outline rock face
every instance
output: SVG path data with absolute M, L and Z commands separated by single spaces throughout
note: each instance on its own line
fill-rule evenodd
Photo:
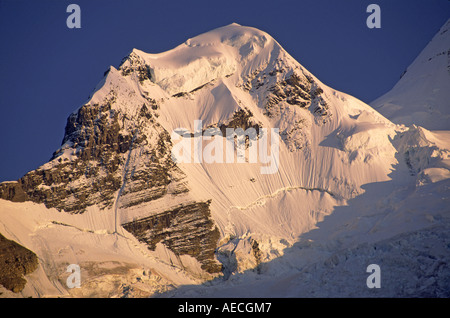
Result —
M 261 92 L 265 95 L 262 96 L 264 110 L 266 115 L 272 118 L 280 115 L 283 110 L 279 106 L 284 102 L 290 105 L 295 105 L 302 108 L 309 109 L 313 114 L 324 117 L 329 115 L 329 106 L 322 95 L 323 90 L 311 75 L 301 70 L 292 70 L 282 61 L 276 60 L 273 65 L 269 65 L 264 69 L 255 72 L 246 79 L 242 87 L 253 95 L 260 96 Z
M 150 249 L 154 250 L 156 246 L 160 242 L 177 255 L 189 255 L 197 259 L 201 264 L 202 269 L 210 273 L 216 273 L 221 271 L 222 267 L 220 264 L 214 261 L 214 255 L 218 240 L 220 235 L 212 220 L 209 208 L 210 202 L 196 202 L 189 204 L 180 206 L 170 210 L 148 217 L 132 221 L 123 225 L 124 228 L 131 233 L 141 241 L 146 243 Z
M 13 202 L 23 202 L 27 200 L 27 196 L 20 184 L 16 181 L 12 181 L 14 182 L 7 182 L 0 184 L 0 198 L 2 199 L 9 200 Z
M 7 289 L 17 293 L 23 290 L 26 284 L 26 280 L 22 277 L 36 270 L 38 265 L 38 258 L 34 253 L 13 241 L 7 239 L 2 235 L 0 233 L 0 284 L 4 286 Z
M 125 113 L 111 107 L 117 102 L 117 93 L 113 88 L 101 103 L 85 104 L 68 118 L 62 147 L 54 153 L 52 159 L 48 164 L 28 173 L 15 183 L 0 183 L 0 197 L 13 201 L 31 201 L 44 204 L 48 207 L 73 213 L 83 213 L 89 205 L 97 205 L 101 208 L 111 208 L 116 198 L 116 193 L 120 188 L 122 197 L 121 206 L 125 207 L 156 199 L 167 193 L 167 186 L 173 181 L 180 181 L 182 173 L 175 166 L 170 157 L 170 136 L 153 118 L 156 107 L 154 99 L 143 103 L 137 116 L 131 120 Z M 139 165 L 132 168 L 133 173 L 127 173 L 127 163 L 130 152 L 137 149 L 144 155 Z M 147 133 L 153 134 L 154 143 L 149 144 Z M 131 193 L 137 194 L 133 198 L 129 197 Z
M 133 51 L 126 57 L 122 60 L 120 68 L 123 76 L 127 76 L 132 74 L 136 74 L 138 79 L 141 84 L 146 80 L 152 80 L 151 69 L 140 56 Z
M 243 109 L 241 108 L 234 113 L 232 118 L 230 119 L 228 123 L 221 124 L 219 128 L 223 136 L 227 136 L 227 128 L 236 129 L 240 128 L 245 131 L 250 128 L 254 129 L 256 134 L 258 134 L 261 127 L 261 124 L 254 122 L 253 116 L 252 112 L 247 109 Z M 253 137 L 256 138 L 256 136 Z

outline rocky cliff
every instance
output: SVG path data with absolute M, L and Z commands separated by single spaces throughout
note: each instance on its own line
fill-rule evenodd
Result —
M 26 284 L 26 280 L 23 276 L 31 273 L 37 269 L 38 265 L 38 259 L 36 254 L 13 241 L 7 239 L 0 233 L 0 285 L 3 285 L 7 289 L 17 293 L 23 290 Z

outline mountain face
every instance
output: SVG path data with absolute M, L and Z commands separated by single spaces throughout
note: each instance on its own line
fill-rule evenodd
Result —
M 387 240 L 400 233 L 427 228 L 423 212 L 412 209 L 409 203 L 428 193 L 443 193 L 427 212 L 430 218 L 444 222 L 448 217 L 449 144 L 447 136 L 415 126 L 408 127 L 395 125 L 372 108 L 353 97 L 329 88 L 296 61 L 267 33 L 253 28 L 232 24 L 195 37 L 167 52 L 152 55 L 133 48 L 117 68 L 111 66 L 88 100 L 68 117 L 62 144 L 49 162 L 16 181 L 0 183 L 0 231 L 37 254 L 41 262 L 33 281 L 24 290 L 24 295 L 116 296 L 136 297 L 160 294 L 181 285 L 195 285 L 213 278 L 220 291 L 220 282 L 236 280 L 236 291 L 254 274 L 271 278 L 301 270 L 358 244 Z M 73 262 L 85 271 L 81 289 L 68 289 L 64 283 L 65 268 Z M 183 156 L 176 153 L 182 142 Z M 196 296 L 205 292 L 195 289 Z M 238 131 L 248 131 L 242 137 Z
M 450 126 L 449 122 L 450 116 L 448 111 L 450 107 L 450 67 L 450 18 L 443 26 L 402 75 L 400 80 L 389 92 L 369 104 L 395 123 L 399 124 L 410 125 L 415 124 L 431 130 L 449 130 Z

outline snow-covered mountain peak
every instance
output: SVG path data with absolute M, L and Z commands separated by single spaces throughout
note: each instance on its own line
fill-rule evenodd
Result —
M 432 130 L 446 130 L 450 129 L 450 116 L 448 111 L 450 104 L 450 18 L 441 28 L 402 75 L 400 79 L 392 89 L 392 90 L 377 99 L 370 104 L 381 113 L 395 123 L 409 125 L 416 124 Z
M 362 101 L 325 85 L 293 58 L 267 33 L 254 28 L 231 24 L 192 38 L 168 51 L 152 55 L 135 48 L 123 59 L 119 67 L 110 66 L 88 101 L 71 114 L 67 120 L 63 145 L 54 154 L 51 161 L 25 175 L 17 182 L 0 183 L 0 229 L 37 254 L 44 264 L 31 293 L 40 295 L 74 293 L 49 281 L 45 288 L 40 286 L 68 264 L 76 262 L 89 274 L 97 278 L 98 272 L 88 270 L 95 263 L 124 261 L 133 268 L 149 267 L 156 277 L 152 282 L 144 278 L 135 279 L 133 270 L 127 271 L 126 281 L 145 281 L 150 285 L 162 281 L 144 295 L 152 294 L 161 286 L 164 291 L 170 285 L 198 283 L 221 274 L 225 281 L 232 275 L 251 271 L 257 275 L 264 274 L 265 268 L 299 270 L 314 259 L 319 265 L 325 256 L 356 244 L 390 238 L 395 233 L 427 226 L 422 223 L 408 221 L 423 218 L 421 213 L 407 201 L 412 198 L 419 206 L 425 201 L 414 192 L 417 184 L 423 193 L 432 187 L 448 194 L 450 148 L 448 133 L 438 133 L 414 126 L 408 128 L 394 124 Z M 253 129 L 258 132 L 239 146 L 228 135 L 227 128 L 246 130 Z M 427 219 L 443 219 L 442 211 L 448 207 L 448 195 L 441 195 Z M 172 152 L 181 142 L 188 144 L 186 155 L 200 160 L 178 162 Z M 277 260 L 290 251 L 294 253 L 284 265 Z M 108 291 L 107 281 L 114 278 L 104 275 L 98 278 Z M 303 237 L 317 228 L 314 242 Z M 276 168 L 269 173 L 262 173 L 273 161 Z M 211 129 L 218 133 L 213 138 L 203 134 Z M 189 131 L 182 136 L 176 132 L 180 129 Z
M 151 54 L 135 49 L 125 58 L 119 69 L 127 68 L 132 65 L 143 64 L 148 65 L 148 71 L 151 76 L 151 81 L 159 86 L 170 95 L 190 91 L 216 79 L 228 77 L 235 74 L 237 78 L 245 77 L 254 72 L 263 68 L 272 61 L 283 56 L 289 59 L 289 56 L 273 38 L 266 33 L 255 28 L 243 26 L 234 23 L 202 34 L 187 40 L 173 49 L 162 53 Z M 292 64 L 294 59 L 290 58 Z
M 234 23 L 229 25 L 215 29 L 197 36 L 186 41 L 185 44 L 190 47 L 207 46 L 223 44 L 237 48 L 239 50 L 243 47 L 247 46 L 264 47 L 268 42 L 273 41 L 273 38 L 265 32 L 252 27 L 242 26 Z M 245 50 L 239 53 L 245 52 Z
M 445 54 L 450 47 L 450 18 L 440 29 L 428 44 L 422 51 L 416 59 L 417 63 L 422 63 L 433 60 L 433 58 L 441 56 L 445 58 Z M 449 65 L 449 60 L 447 65 Z

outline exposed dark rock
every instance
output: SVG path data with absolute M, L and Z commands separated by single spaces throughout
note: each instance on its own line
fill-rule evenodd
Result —
M 312 114 L 317 124 L 323 124 L 327 122 L 332 115 L 323 90 L 319 83 L 315 81 L 313 76 L 304 71 L 289 68 L 281 60 L 277 60 L 259 70 L 256 70 L 245 78 L 242 85 L 243 89 L 248 91 L 260 101 L 264 111 L 264 115 L 278 120 L 287 121 L 295 121 L 290 127 L 280 131 L 280 135 L 285 143 L 291 151 L 296 151 L 304 148 L 307 143 L 307 139 L 304 130 L 303 118 L 306 114 L 295 112 L 295 107 L 307 110 Z
M 155 215 L 130 222 L 122 225 L 126 230 L 134 235 L 138 240 L 147 244 L 149 249 L 153 250 L 156 248 L 156 244 L 160 242 L 177 255 L 189 255 L 197 259 L 201 264 L 202 269 L 210 273 L 217 273 L 221 271 L 221 265 L 215 260 L 214 255 L 220 235 L 218 230 L 211 218 L 211 214 L 209 209 L 210 201 L 205 202 L 197 202 L 179 206 L 175 208 Z
M 197 87 L 190 91 L 190 93 L 193 93 L 203 88 L 212 82 L 208 82 L 204 84 Z
M 252 240 L 252 244 L 251 249 L 252 247 L 252 252 L 256 262 L 256 266 L 255 269 L 259 275 L 261 272 L 262 254 L 262 253 L 259 247 L 259 243 L 255 240 Z
M 232 119 L 228 123 L 220 125 L 219 128 L 223 136 L 227 136 L 226 129 L 229 128 L 235 129 L 240 128 L 244 130 L 251 128 L 255 129 L 257 135 L 258 133 L 259 135 L 260 125 L 256 123 L 252 120 L 254 115 L 249 110 L 241 108 L 234 113 Z M 255 135 L 253 139 L 257 139 Z
M 22 277 L 36 270 L 38 266 L 38 258 L 33 252 L 13 241 L 7 239 L 0 233 L 0 284 L 4 286 L 7 289 L 16 293 L 22 291 L 26 284 L 26 280 Z
M 0 191 L 3 198 L 11 200 L 22 199 L 44 204 L 49 208 L 55 208 L 69 212 L 79 213 L 84 211 L 87 206 L 99 203 L 101 207 L 111 206 L 113 199 L 113 193 L 121 186 L 121 177 L 118 170 L 123 160 L 120 155 L 129 150 L 132 144 L 132 134 L 125 134 L 120 130 L 119 113 L 110 108 L 115 98 L 113 94 L 103 105 L 84 105 L 75 113 L 68 117 L 63 144 L 71 144 L 71 148 L 76 150 L 76 158 L 70 161 L 59 160 L 64 151 L 54 152 L 52 160 L 53 166 L 47 169 L 41 168 L 31 171 L 17 181 L 19 186 L 15 186 L 13 192 L 10 186 L 1 184 Z M 81 179 L 86 180 L 75 185 L 74 182 Z
M 148 119 L 151 119 L 152 117 L 152 115 L 148 110 L 147 106 L 144 103 L 140 111 L 139 116 L 144 117 Z
M 155 99 L 142 106 L 139 114 L 138 123 L 135 128 L 125 128 L 134 126 L 124 123 L 129 120 L 126 115 L 112 109 L 111 105 L 116 102 L 116 93 L 112 90 L 102 104 L 84 105 L 68 118 L 63 142 L 66 146 L 55 152 L 49 165 L 39 168 L 28 173 L 16 182 L 0 183 L 0 197 L 12 201 L 23 201 L 28 200 L 38 203 L 44 203 L 47 207 L 74 213 L 83 213 L 87 207 L 96 204 L 101 208 L 110 208 L 114 202 L 116 193 L 126 181 L 127 183 L 122 192 L 125 197 L 121 202 L 124 207 L 150 201 L 159 198 L 167 193 L 167 186 L 175 179 L 174 175 L 182 175 L 180 171 L 174 172 L 175 166 L 171 159 L 170 152 L 171 141 L 170 136 L 161 126 L 153 121 L 153 115 L 158 107 Z M 145 147 L 142 167 L 133 167 L 133 173 L 123 179 L 127 153 L 138 147 Z M 158 135 L 157 143 L 148 146 L 147 136 L 139 131 L 140 124 L 151 124 Z M 72 159 L 69 160 L 63 156 L 65 150 L 72 152 Z M 182 190 L 180 185 L 178 194 L 187 189 Z
M 16 181 L 12 182 L 5 182 L 0 184 L 0 198 L 2 199 L 9 200 L 13 202 L 23 202 L 27 200 L 28 199 L 27 195 L 23 190 L 20 184 Z
M 172 95 L 172 97 L 179 97 L 188 96 L 190 94 L 196 93 L 195 92 L 200 90 L 206 86 L 211 84 L 215 81 L 210 81 L 195 88 L 188 92 L 180 92 Z
M 313 77 L 308 74 L 302 74 L 295 72 L 290 75 L 285 75 L 284 79 L 279 80 L 274 84 L 269 84 L 265 71 L 257 71 L 248 76 L 242 87 L 249 92 L 254 93 L 263 86 L 266 86 L 268 92 L 264 106 L 265 114 L 270 117 L 277 116 L 279 109 L 278 105 L 282 102 L 292 105 L 307 109 L 309 108 L 314 115 L 323 117 L 329 114 L 328 111 L 329 107 L 323 97 L 323 89 L 314 81 Z M 287 74 L 286 70 L 276 64 L 275 67 L 267 74 L 272 77 L 277 76 L 277 74 Z
M 171 96 L 173 97 L 182 97 L 188 94 L 187 92 L 179 92 L 181 93 L 177 93 L 173 95 Z
M 282 101 L 285 101 L 289 104 L 298 106 L 304 108 L 308 107 L 311 101 L 311 84 L 306 77 L 301 77 L 295 73 L 283 81 L 279 82 L 270 88 L 271 94 L 268 95 L 267 100 L 265 107 L 266 113 L 270 114 L 271 108 L 277 105 Z
M 127 76 L 133 73 L 137 76 L 138 79 L 141 84 L 146 80 L 152 80 L 151 68 L 145 62 L 141 57 L 134 52 L 131 52 L 128 56 L 123 59 L 120 66 L 119 65 L 119 70 L 121 70 L 123 76 Z

